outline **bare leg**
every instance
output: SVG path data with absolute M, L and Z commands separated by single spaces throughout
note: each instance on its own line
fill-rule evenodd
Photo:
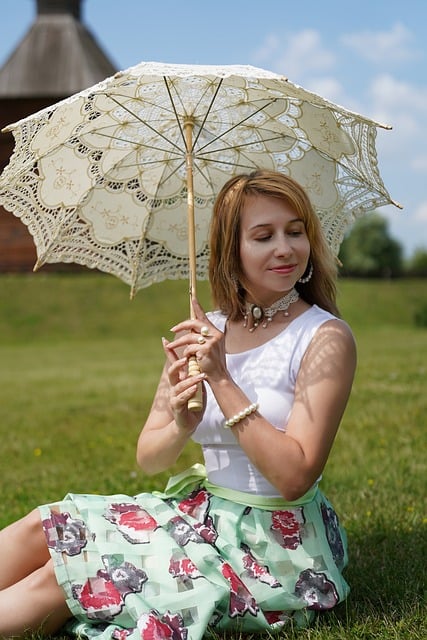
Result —
M 65 596 L 61 587 L 57 583 L 52 563 L 50 559 L 46 564 L 18 582 L 0 592 L 0 637 L 5 638 L 13 636 L 20 637 L 27 631 L 42 631 L 46 634 L 51 634 L 57 631 L 72 616 L 65 602 Z
M 0 531 L 0 590 L 13 585 L 43 566 L 49 561 L 50 557 L 38 510 L 34 510 L 28 515 Z

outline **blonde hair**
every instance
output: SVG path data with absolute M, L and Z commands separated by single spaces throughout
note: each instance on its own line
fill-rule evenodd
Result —
M 309 304 L 315 304 L 337 316 L 336 295 L 337 264 L 324 236 L 319 219 L 305 191 L 295 180 L 279 172 L 260 169 L 250 174 L 238 175 L 229 180 L 222 188 L 215 201 L 210 231 L 210 249 L 209 276 L 214 306 L 232 319 L 237 319 L 241 313 L 246 291 L 245 282 L 240 259 L 240 223 L 241 213 L 248 196 L 259 195 L 278 198 L 292 208 L 304 224 L 310 246 L 310 259 L 313 269 L 312 278 L 305 284 L 299 283 L 295 285 L 301 297 Z

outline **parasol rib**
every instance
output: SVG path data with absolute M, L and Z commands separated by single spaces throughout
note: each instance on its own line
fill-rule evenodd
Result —
M 202 122 L 196 137 L 192 145 L 193 150 L 195 146 L 202 131 L 204 130 L 207 119 L 211 111 L 222 84 L 223 80 L 224 79 L 221 79 L 217 86 L 214 94 L 207 108 Z
M 275 98 L 265 104 L 249 114 L 249 115 L 235 123 L 235 124 L 224 131 L 219 135 L 215 136 L 212 140 L 210 140 L 204 145 L 200 147 L 200 151 L 211 145 L 217 141 L 217 140 L 222 139 L 232 131 L 239 127 L 246 122 L 262 111 L 265 111 L 266 108 L 277 101 L 279 99 Z
M 135 118 L 137 121 L 143 124 L 154 133 L 165 140 L 169 144 L 174 146 L 180 151 L 179 145 L 177 145 L 172 141 L 165 136 L 159 131 L 154 127 L 151 126 L 150 123 L 145 120 L 143 120 L 134 112 L 115 98 L 115 96 L 103 94 L 108 98 L 115 102 L 118 106 L 122 108 Z

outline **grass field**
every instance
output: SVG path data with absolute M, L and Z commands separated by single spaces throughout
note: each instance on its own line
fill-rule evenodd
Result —
M 0 527 L 23 514 L 34 505 L 59 499 L 68 491 L 97 493 L 130 492 L 164 487 L 166 474 L 146 479 L 135 465 L 135 442 L 148 409 L 163 361 L 160 340 L 174 323 L 188 314 L 186 282 L 169 282 L 141 291 L 131 303 L 127 287 L 112 277 L 93 273 L 73 275 L 42 274 L 32 275 L 0 275 L 0 439 Z M 339 301 L 343 315 L 352 327 L 358 344 L 359 362 L 353 393 L 323 479 L 323 488 L 336 507 L 349 535 L 350 563 L 345 575 L 353 590 L 346 604 L 319 618 L 313 628 L 300 632 L 288 631 L 285 637 L 303 640 L 368 639 L 423 639 L 427 638 L 426 601 L 427 514 L 426 510 L 427 328 L 416 327 L 412 319 L 420 303 L 427 304 L 427 281 L 341 281 Z M 199 459 L 198 448 L 190 444 L 175 471 Z M 199 296 L 204 306 L 210 306 L 206 284 L 199 285 Z

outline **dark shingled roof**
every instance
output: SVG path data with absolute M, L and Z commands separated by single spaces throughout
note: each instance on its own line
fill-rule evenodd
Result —
M 0 98 L 63 97 L 71 95 L 95 84 L 105 78 L 114 74 L 117 69 L 103 51 L 92 34 L 81 22 L 81 0 L 37 0 L 37 15 L 34 23 L 0 70 Z

